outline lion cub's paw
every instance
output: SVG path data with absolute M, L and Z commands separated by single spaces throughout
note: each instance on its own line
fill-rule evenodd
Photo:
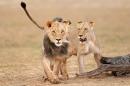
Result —
M 54 84 L 58 84 L 62 82 L 57 78 L 53 78 L 55 79 L 49 79 L 50 82 Z
M 69 78 L 69 76 L 67 75 L 66 76 L 62 76 L 58 78 L 61 80 L 68 80 Z
M 44 82 L 49 81 L 50 83 L 55 84 L 61 83 L 62 82 L 58 79 L 60 78 L 53 78 L 43 77 Z

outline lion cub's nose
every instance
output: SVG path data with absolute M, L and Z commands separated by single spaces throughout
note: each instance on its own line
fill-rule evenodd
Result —
M 55 40 L 60 41 L 62 39 L 57 39 Z
M 79 37 L 82 37 L 84 35 L 79 35 Z

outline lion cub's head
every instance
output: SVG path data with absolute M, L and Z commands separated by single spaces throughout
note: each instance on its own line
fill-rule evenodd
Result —
M 79 21 L 77 25 L 78 33 L 78 38 L 80 42 L 80 43 L 84 43 L 86 41 L 91 40 L 92 37 L 90 37 L 94 34 L 92 33 L 93 29 L 93 22 L 84 22 L 80 21 L 80 23 Z
M 68 42 L 67 38 L 68 34 L 68 30 L 70 27 L 70 23 L 71 25 L 70 21 L 64 21 L 61 19 L 57 19 L 59 20 L 55 19 L 52 21 L 48 21 L 47 24 L 48 29 L 47 30 L 47 34 L 51 42 L 52 42 L 57 46 L 61 46 L 63 43 Z

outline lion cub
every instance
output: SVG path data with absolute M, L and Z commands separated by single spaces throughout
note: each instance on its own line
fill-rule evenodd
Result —
M 84 57 L 91 53 L 95 55 L 94 56 L 96 62 L 99 67 L 100 63 L 100 59 L 101 57 L 100 50 L 96 43 L 96 39 L 95 34 L 93 30 L 94 23 L 92 22 L 84 22 L 80 21 L 82 22 L 78 22 L 77 26 L 78 32 L 78 50 L 77 54 L 78 58 L 79 69 L 79 73 L 81 73 L 85 72 L 84 64 L 84 60 L 83 56 Z

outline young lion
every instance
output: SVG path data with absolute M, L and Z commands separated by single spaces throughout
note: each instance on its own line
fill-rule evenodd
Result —
M 45 74 L 46 78 L 52 83 L 59 83 L 59 79 L 58 75 L 60 71 L 64 79 L 68 79 L 68 74 L 66 68 L 66 59 L 68 58 L 69 54 L 69 52 L 71 52 L 68 40 L 68 30 L 70 26 L 70 21 L 65 21 L 61 18 L 55 18 L 51 21 L 48 21 L 47 24 L 47 28 L 42 27 L 35 22 L 32 18 L 28 12 L 26 8 L 26 4 L 23 2 L 21 2 L 21 5 L 28 17 L 37 27 L 43 30 L 45 30 L 45 34 L 44 34 L 42 50 L 43 57 L 42 61 Z
M 67 61 L 66 60 L 68 57 L 68 52 L 69 44 L 67 38 L 68 24 L 61 22 L 55 21 L 51 21 L 53 22 L 48 22 L 48 29 L 46 31 L 48 32 L 44 35 L 43 46 L 43 65 L 45 73 L 47 77 L 50 81 L 55 83 L 55 80 L 57 83 L 58 78 L 58 74 L 60 69 L 58 68 L 60 68 L 60 64 L 64 64 L 63 63 Z M 63 72 L 63 76 L 66 78 L 68 78 L 68 74 L 64 74 Z M 64 70 L 66 69 L 61 68 Z M 62 65 L 64 66 L 66 65 Z M 51 69 L 50 67 L 51 65 Z M 66 71 L 65 73 L 67 73 Z
M 85 72 L 84 69 L 85 69 L 84 66 L 84 61 L 83 57 L 89 55 L 87 54 L 93 53 L 94 55 L 95 60 L 98 66 L 99 64 L 100 66 L 100 59 L 101 55 L 100 50 L 96 43 L 96 38 L 94 33 L 93 28 L 94 23 L 92 22 L 84 22 L 80 21 L 82 22 L 78 22 L 77 26 L 78 32 L 78 41 L 79 39 L 78 43 L 79 41 L 78 48 L 78 54 L 77 52 L 79 67 L 79 73 L 81 73 Z

